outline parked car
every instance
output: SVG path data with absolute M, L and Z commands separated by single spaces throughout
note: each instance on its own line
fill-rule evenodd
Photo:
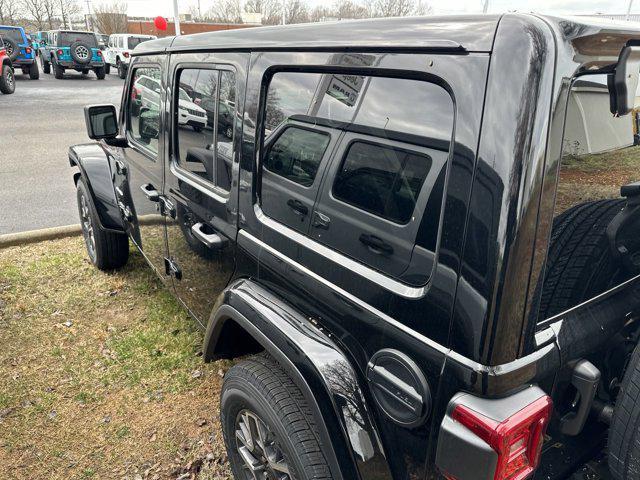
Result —
M 52 69 L 56 79 L 62 79 L 66 70 L 71 69 L 86 75 L 89 71 L 93 70 L 100 81 L 106 77 L 105 65 L 102 52 L 98 46 L 97 39 L 94 33 L 83 31 L 58 30 L 48 32 L 46 46 L 41 48 L 40 55 L 43 71 L 48 75 Z
M 12 63 L 14 69 L 19 67 L 23 74 L 28 74 L 31 80 L 35 80 L 39 78 L 39 70 L 36 61 L 36 55 L 26 34 L 23 28 L 18 26 L 14 26 L 0 25 L 0 33 L 3 37 L 4 47 Z
M 587 17 L 563 18 L 511 13 L 499 16 L 400 18 L 228 31 L 147 41 L 134 51 L 119 117 L 113 105 L 86 106 L 88 136 L 98 142 L 70 147 L 83 233 L 91 263 L 106 271 L 127 263 L 130 239 L 204 330 L 203 359 L 238 358 L 225 375 L 220 398 L 220 421 L 234 478 L 357 479 L 564 479 L 608 443 L 608 463 L 614 480 L 637 479 L 640 450 L 640 209 L 640 146 L 634 146 L 631 115 L 637 90 L 640 28 Z M 181 128 L 182 94 L 233 107 L 232 136 Z M 143 79 L 154 78 L 153 101 L 142 108 L 139 85 Z
M 133 49 L 138 45 L 143 42 L 155 39 L 157 37 L 150 35 L 124 34 L 111 34 L 108 40 L 108 47 L 105 52 L 105 60 L 107 67 L 107 73 L 109 73 L 110 67 L 116 68 L 118 74 L 121 79 L 125 78 Z
M 31 45 L 37 57 L 39 55 L 39 51 L 41 47 L 42 47 L 46 44 L 47 32 L 45 31 L 38 31 L 33 33 L 31 37 Z
M 0 34 L 0 92 L 4 94 L 12 94 L 15 90 L 15 83 L 14 74 L 10 57 L 3 46 L 3 38 Z
M 159 78 L 153 78 L 150 76 L 142 75 L 137 77 L 133 84 L 131 92 L 132 104 L 132 111 L 137 114 L 142 109 L 151 109 L 158 110 L 160 107 L 161 91 L 161 84 Z M 191 126 L 197 133 L 206 127 L 207 122 L 205 110 L 195 104 L 189 96 L 183 89 L 179 89 L 178 111 L 177 113 L 179 126 Z

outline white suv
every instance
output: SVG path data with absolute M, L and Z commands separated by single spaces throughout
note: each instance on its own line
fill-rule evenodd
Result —
M 110 73 L 110 67 L 112 66 L 117 69 L 119 77 L 123 80 L 126 76 L 127 70 L 130 61 L 132 50 L 139 44 L 146 41 L 156 39 L 156 36 L 147 35 L 125 34 L 113 34 L 109 36 L 108 47 L 104 52 L 104 56 L 106 67 L 106 73 Z

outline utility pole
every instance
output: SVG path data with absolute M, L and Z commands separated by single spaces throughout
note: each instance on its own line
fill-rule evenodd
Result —
M 633 0 L 629 0 L 627 11 L 625 19 L 627 21 L 629 21 L 630 17 L 630 13 L 632 8 L 633 2 Z
M 178 0 L 173 0 L 174 17 L 175 29 L 175 35 L 178 36 L 181 34 L 180 23 L 178 7 Z
M 61 12 L 63 27 L 65 29 L 67 29 L 67 22 L 64 9 L 64 0 L 60 0 Z
M 87 31 L 91 31 L 92 29 L 90 25 L 90 21 L 91 16 L 90 9 L 90 0 L 86 0 L 87 12 L 86 16 L 85 17 L 85 22 Z M 92 22 L 91 22 L 92 25 L 94 23 Z
M 201 4 L 201 0 L 198 0 L 198 21 L 202 21 Z
M 488 9 L 489 5 L 489 0 L 484 0 L 483 10 L 483 14 L 487 14 Z
M 286 25 L 286 0 L 282 0 L 282 25 Z

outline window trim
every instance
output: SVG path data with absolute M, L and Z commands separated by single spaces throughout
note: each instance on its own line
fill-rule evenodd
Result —
M 125 91 L 126 101 L 124 112 L 124 123 L 125 137 L 130 145 L 145 156 L 149 160 L 156 163 L 160 156 L 160 134 L 163 130 L 162 107 L 162 80 L 160 77 L 160 83 L 161 89 L 160 96 L 159 125 L 158 152 L 154 152 L 150 149 L 136 140 L 130 132 L 130 122 L 131 92 L 135 71 L 142 68 L 156 68 L 162 76 L 162 69 L 160 63 L 150 62 L 145 62 L 141 63 L 136 63 L 133 67 L 131 73 L 128 77 L 129 81 L 128 87 Z
M 333 138 L 331 134 L 322 130 L 317 130 L 310 127 L 303 126 L 296 124 L 286 124 L 281 130 L 271 143 L 265 150 L 264 159 L 271 150 L 272 146 L 278 141 L 285 131 L 291 128 L 295 128 L 321 134 L 328 137 L 328 142 L 322 153 L 320 164 L 327 154 L 327 151 Z M 280 179 L 292 183 L 297 186 L 307 189 L 312 189 L 318 177 L 319 167 L 315 175 L 311 184 L 307 186 L 294 181 L 275 172 L 266 167 L 264 160 L 261 164 L 261 170 L 267 170 L 270 174 L 275 175 Z M 262 181 L 260 181 L 260 192 L 262 188 Z M 262 180 L 262 175 L 260 172 L 260 177 Z
M 343 155 L 339 162 L 330 188 L 328 192 L 332 199 L 349 207 L 372 216 L 377 219 L 389 222 L 397 227 L 403 227 L 409 224 L 416 208 L 417 200 L 421 193 L 426 179 L 433 164 L 433 158 L 423 153 L 385 144 L 371 140 L 356 138 L 350 140 L 345 146 Z M 411 214 L 409 218 L 406 222 L 400 222 L 353 204 L 338 196 L 334 192 L 335 187 L 338 174 L 342 169 L 347 159 L 349 152 L 355 143 L 371 145 L 405 153 L 422 156 L 428 159 L 430 165 L 427 174 L 423 179 Z M 334 161 L 338 162 L 337 157 L 334 157 Z
M 181 71 L 191 69 L 216 71 L 220 77 L 222 71 L 232 72 L 237 83 L 238 80 L 237 71 L 233 65 L 222 63 L 179 62 L 175 64 L 171 72 L 171 101 L 169 114 L 170 122 L 169 169 L 176 177 L 220 203 L 227 203 L 231 196 L 231 190 L 227 191 L 211 182 L 196 175 L 181 166 L 177 160 L 179 156 L 179 149 L 177 119 L 177 106 L 180 94 L 175 95 L 179 87 L 179 75 Z M 237 162 L 237 153 L 236 144 L 238 133 L 237 123 L 238 115 L 237 101 L 234 110 L 234 133 L 232 141 L 232 165 Z M 217 125 L 219 94 L 219 89 L 216 99 L 216 117 L 215 121 Z M 217 147 L 215 127 L 212 135 L 216 148 L 215 152 L 217 161 Z M 236 82 L 235 93 L 237 97 L 238 91 Z

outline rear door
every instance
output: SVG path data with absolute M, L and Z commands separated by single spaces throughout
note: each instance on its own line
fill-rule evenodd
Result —
M 240 146 L 241 118 L 235 106 L 244 104 L 244 79 L 248 54 L 224 54 L 208 55 L 206 63 L 199 54 L 179 54 L 172 56 L 171 67 L 172 77 L 171 128 L 172 132 L 169 163 L 164 191 L 173 209 L 167 232 L 169 254 L 174 276 L 174 285 L 178 296 L 200 324 L 206 325 L 217 297 L 226 285 L 234 269 L 235 247 L 237 229 L 238 155 Z M 178 120 L 189 109 L 207 118 L 201 123 L 184 123 Z M 225 119 L 216 105 L 225 104 L 232 113 L 232 120 Z M 214 108 L 194 110 L 194 106 L 200 106 L 204 101 Z M 205 120 L 207 127 L 202 129 Z

